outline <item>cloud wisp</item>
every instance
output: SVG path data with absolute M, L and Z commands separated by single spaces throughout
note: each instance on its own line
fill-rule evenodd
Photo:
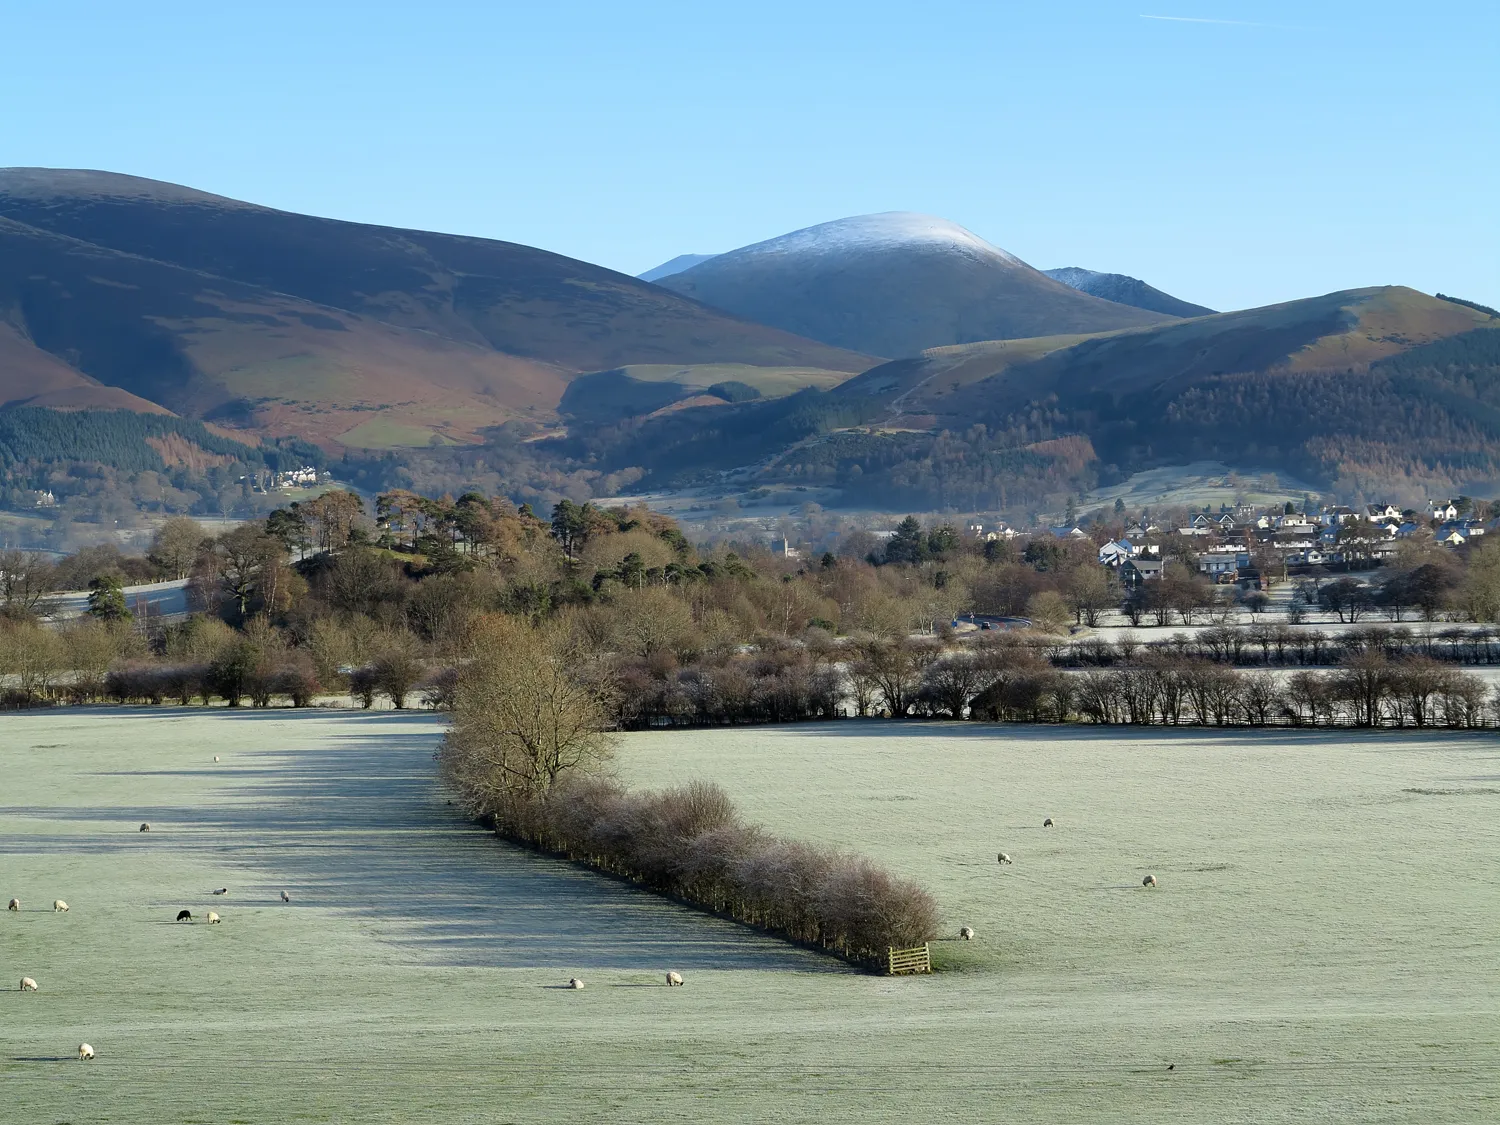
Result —
M 1256 22 L 1202 17 L 1191 17 L 1141 14 L 1139 18 L 1149 20 L 1232 26 L 1255 27 L 1267 27 L 1274 26 Z

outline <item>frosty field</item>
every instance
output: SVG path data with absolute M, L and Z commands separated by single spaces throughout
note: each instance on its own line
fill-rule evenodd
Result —
M 438 719 L 399 714 L 163 710 L 71 710 L 0 717 L 0 899 L 19 896 L 24 909 L 0 916 L 0 1120 L 22 1122 L 1131 1122 L 1471 1122 L 1500 1119 L 1500 742 L 1493 736 L 1174 732 L 864 723 L 629 735 L 617 767 L 632 784 L 662 785 L 702 776 L 722 783 L 748 816 L 788 834 L 851 846 L 924 883 L 940 900 L 949 933 L 972 924 L 979 939 L 935 945 L 942 972 L 924 979 L 879 979 L 571 867 L 505 847 L 457 818 L 431 780 Z M 181 907 L 223 915 L 219 926 L 171 921 Z M 85 1039 L 99 1051 L 92 1064 L 72 1058 Z M 664 987 L 665 969 L 683 971 L 687 988 Z M 38 994 L 17 991 L 22 974 L 38 979 Z

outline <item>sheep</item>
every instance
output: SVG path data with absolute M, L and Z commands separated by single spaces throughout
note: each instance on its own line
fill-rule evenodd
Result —
M 584 982 L 579 978 L 573 977 L 575 978 L 570 978 L 568 987 L 573 990 L 582 990 L 584 987 Z
M 150 831 L 151 827 L 149 823 L 143 822 L 139 828 L 139 832 L 144 833 Z
M 1045 828 L 1050 828 L 1055 827 L 1053 819 L 1049 817 L 1045 818 L 1042 826 Z
M 79 1061 L 91 1060 L 95 1058 L 95 1051 L 93 1047 L 85 1042 L 79 1045 L 78 1054 Z
M 192 916 L 191 911 L 187 909 L 181 909 L 176 916 L 176 921 L 180 922 L 185 921 L 192 921 Z
M 207 915 L 207 923 L 212 924 L 220 923 L 221 919 L 215 912 L 210 911 Z
M 23 977 L 20 981 L 20 991 L 25 992 L 29 991 L 34 992 L 38 991 L 39 987 L 37 983 L 33 978 L 27 977 Z
M 211 892 L 212 895 L 219 896 L 227 895 L 227 887 L 224 888 L 216 889 Z
M 674 986 L 682 986 L 684 982 L 682 977 L 678 972 L 672 971 L 666 972 L 666 982 L 669 987 Z
M 59 899 L 54 901 L 53 906 L 54 912 L 69 912 L 69 905 L 64 901 Z
M 18 912 L 21 906 L 19 898 L 12 897 L 9 901 L 7 909 L 11 912 Z
M 1158 886 L 1156 878 L 1153 874 L 1148 874 L 1143 878 L 1142 883 L 1143 887 L 1155 889 Z
M 966 941 L 973 940 L 975 936 L 975 932 L 972 927 L 965 926 L 960 929 L 960 938 Z
M 280 892 L 280 898 L 283 903 L 289 903 L 291 899 L 288 893 L 284 890 Z
M 213 762 L 219 762 L 220 760 L 219 756 L 215 755 L 213 760 L 215 761 Z
M 1014 860 L 1006 853 L 1002 852 L 997 855 L 998 863 L 1002 865 L 1012 864 Z

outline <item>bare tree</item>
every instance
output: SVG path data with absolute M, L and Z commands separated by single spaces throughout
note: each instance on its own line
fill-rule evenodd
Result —
M 1067 578 L 1065 584 L 1065 593 L 1075 617 L 1075 623 L 1097 628 L 1101 612 L 1119 604 L 1119 592 L 1113 572 L 1102 566 L 1087 564 L 1074 570 Z
M 207 546 L 210 538 L 203 527 L 190 517 L 177 516 L 166 520 L 154 533 L 147 557 L 168 579 L 179 580 L 188 577 L 198 556 Z
M 1392 687 L 1391 667 L 1385 656 L 1378 652 L 1364 651 L 1347 657 L 1332 678 L 1331 688 L 1336 698 L 1348 707 L 1353 721 L 1356 725 L 1366 727 L 1378 725 L 1384 717 L 1384 709 Z
M 923 693 L 951 718 L 956 720 L 964 718 L 972 699 L 994 678 L 994 674 L 988 671 L 985 662 L 973 653 L 961 652 L 951 654 L 928 666 L 923 684 Z
M 266 534 L 257 525 L 243 525 L 215 539 L 212 557 L 214 570 L 222 591 L 234 604 L 238 617 L 248 617 L 253 602 L 259 602 L 262 608 L 275 610 L 283 590 L 284 548 L 279 540 Z
M 514 802 L 535 800 L 549 792 L 560 778 L 571 773 L 587 773 L 611 756 L 614 741 L 607 733 L 607 703 L 597 685 L 583 681 L 567 654 L 549 637 L 513 619 L 490 618 L 479 628 L 473 646 L 473 659 L 460 673 L 453 714 L 453 725 L 439 753 L 443 774 L 473 812 L 493 812 Z
M 909 713 L 925 669 L 937 656 L 938 650 L 935 645 L 914 642 L 907 638 L 898 638 L 888 641 L 874 641 L 863 646 L 863 663 L 878 686 L 890 716 L 894 718 L 903 717 Z
M 35 614 L 42 598 L 52 587 L 55 569 L 45 556 L 17 550 L 0 551 L 0 616 L 14 618 L 29 617 Z

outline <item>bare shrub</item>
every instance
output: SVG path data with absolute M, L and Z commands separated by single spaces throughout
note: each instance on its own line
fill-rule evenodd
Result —
M 457 697 L 459 671 L 457 667 L 448 666 L 429 674 L 420 686 L 422 694 L 422 705 L 434 711 L 452 711 Z
M 305 707 L 310 705 L 317 694 L 320 686 L 310 659 L 303 657 L 277 667 L 271 678 L 271 690 L 276 695 L 287 699 L 293 707 Z
M 424 671 L 422 663 L 403 648 L 392 648 L 379 655 L 369 668 L 377 689 L 389 698 L 395 709 L 404 709 L 409 695 L 422 676 Z
M 492 811 L 497 832 L 508 838 L 550 850 L 732 918 L 829 951 L 857 963 L 876 964 L 890 947 L 907 947 L 930 939 L 937 931 L 937 911 L 932 897 L 912 882 L 895 877 L 863 857 L 778 838 L 741 821 L 729 797 L 716 785 L 700 781 L 658 792 L 630 792 L 609 781 L 575 777 L 541 795 L 503 797 Z
M 348 671 L 346 677 L 352 699 L 364 709 L 372 709 L 378 688 L 378 681 L 372 666 L 362 666 Z

